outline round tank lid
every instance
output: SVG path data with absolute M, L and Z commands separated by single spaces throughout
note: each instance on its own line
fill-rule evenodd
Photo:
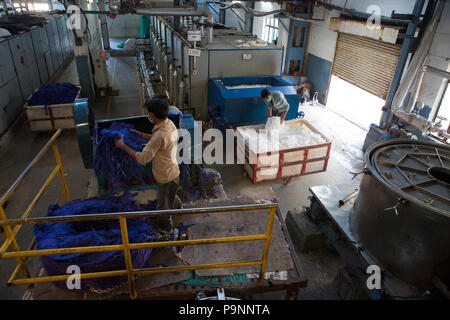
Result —
M 450 150 L 444 146 L 441 147 L 435 144 L 411 143 L 396 143 L 379 148 L 373 155 L 370 160 L 373 167 L 383 181 L 392 187 L 401 194 L 405 193 L 419 203 L 429 207 L 442 210 L 449 214 L 450 210 Z

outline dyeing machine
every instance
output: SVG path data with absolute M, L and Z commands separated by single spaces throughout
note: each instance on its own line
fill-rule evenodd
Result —
M 150 123 L 146 115 L 95 121 L 92 116 L 92 112 L 89 111 L 88 99 L 79 99 L 75 101 L 74 109 L 74 113 L 77 132 L 78 142 L 85 168 L 90 169 L 94 168 L 94 160 L 96 147 L 100 140 L 100 134 L 101 130 L 108 128 L 115 122 L 121 122 L 133 125 L 138 131 L 146 133 L 151 133 L 154 125 Z M 171 106 L 169 112 L 169 119 L 174 123 L 177 128 L 183 128 L 188 130 L 191 136 L 191 159 L 194 159 L 194 126 L 195 128 L 194 118 L 189 114 L 183 114 L 175 107 Z M 128 183 L 127 190 L 139 190 L 156 188 L 151 170 L 151 161 L 143 170 L 143 175 L 149 183 L 145 185 L 139 184 L 132 184 Z M 111 189 L 105 178 L 101 174 L 97 176 L 99 195 L 104 195 Z M 192 177 L 197 177 L 193 180 L 198 180 L 198 173 L 199 169 L 194 165 L 189 165 L 189 171 L 179 170 L 184 174 L 188 173 Z M 186 185 L 188 177 L 181 175 L 181 183 Z M 199 184 L 193 181 L 194 186 Z
M 238 126 L 262 124 L 266 122 L 267 118 L 267 108 L 264 102 L 255 100 L 256 97 L 260 97 L 260 93 L 264 89 L 271 91 L 279 91 L 283 93 L 290 107 L 285 119 L 288 120 L 297 118 L 300 98 L 296 91 L 296 87 L 292 85 L 280 76 L 264 76 L 262 77 L 246 77 L 212 78 L 208 80 L 208 112 L 214 126 L 222 130 L 229 128 L 234 128 Z

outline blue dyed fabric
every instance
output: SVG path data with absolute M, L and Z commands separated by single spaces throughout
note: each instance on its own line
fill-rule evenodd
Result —
M 122 244 L 119 219 L 111 220 L 35 224 L 33 229 L 36 239 L 36 249 L 49 249 L 73 247 Z M 78 265 L 83 273 L 95 272 L 125 269 L 125 265 L 123 251 L 112 251 L 110 252 L 82 253 L 58 255 L 42 256 L 43 265 L 49 275 L 60 275 L 67 274 L 67 268 L 72 265 Z M 111 196 L 103 198 L 91 198 L 84 200 L 74 200 L 62 206 L 54 205 L 49 206 L 47 217 L 90 214 L 137 211 L 154 210 L 156 206 L 156 201 L 149 201 L 148 205 L 142 206 L 135 201 L 132 194 L 126 193 L 121 196 Z M 127 219 L 128 234 L 130 243 L 137 243 L 157 241 L 156 233 L 146 218 Z M 81 292 L 89 290 L 89 288 L 106 289 L 127 281 L 127 277 L 107 277 L 109 278 L 86 279 L 81 280 Z M 146 266 L 147 261 L 153 249 L 131 250 L 133 268 L 141 268 Z M 53 283 L 61 288 L 67 289 L 65 280 Z
M 123 135 L 125 144 L 135 151 L 142 151 L 144 145 L 147 141 L 139 136 L 139 134 L 131 132 L 130 129 L 135 129 L 133 125 L 119 122 L 114 122 L 109 129 L 103 129 L 100 133 L 94 159 L 94 169 L 97 176 L 103 176 L 113 189 L 122 185 L 124 181 L 128 181 L 136 179 L 145 184 L 142 173 L 144 167 L 133 159 L 123 150 L 116 147 L 114 142 Z
M 77 95 L 79 88 L 71 83 L 66 82 L 64 83 L 60 83 L 50 84 L 43 86 L 35 92 L 33 94 L 28 100 L 28 106 L 59 104 L 73 103 Z

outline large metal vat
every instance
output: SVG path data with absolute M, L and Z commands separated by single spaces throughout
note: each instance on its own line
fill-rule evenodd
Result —
M 399 140 L 392 140 L 374 145 L 368 151 L 365 158 L 367 169 L 362 179 L 358 196 L 354 204 L 354 211 L 350 218 L 352 231 L 362 246 L 362 249 L 378 262 L 381 268 L 399 278 L 420 288 L 429 288 L 437 269 L 450 262 L 450 147 L 426 142 Z

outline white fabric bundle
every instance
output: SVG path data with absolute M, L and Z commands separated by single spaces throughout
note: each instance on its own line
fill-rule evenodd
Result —
M 253 129 L 239 129 L 243 136 L 247 141 L 251 150 L 258 153 L 271 152 L 287 149 L 297 148 L 312 145 L 320 144 L 326 142 L 320 135 L 304 128 L 302 126 L 290 127 L 284 124 L 280 124 L 280 117 L 269 117 L 265 126 L 265 130 L 260 130 L 256 131 Z

